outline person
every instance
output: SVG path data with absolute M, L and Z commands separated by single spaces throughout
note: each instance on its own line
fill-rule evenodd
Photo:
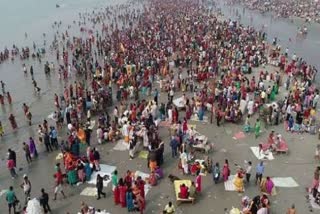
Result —
M 93 147 L 93 153 L 94 163 L 95 169 L 96 171 L 100 171 L 100 154 L 95 147 L 94 149 Z
M 10 114 L 9 118 L 8 118 L 10 122 L 12 128 L 14 131 L 17 127 L 17 124 L 15 118 L 16 117 L 12 114 Z
M 129 159 L 132 160 L 134 159 L 135 148 L 136 140 L 132 139 L 129 141 Z
M 222 172 L 224 182 L 225 181 L 227 181 L 230 175 L 230 171 L 228 161 L 226 158 L 225 163 L 226 164 L 224 164 Z
M 53 149 L 50 142 L 50 137 L 48 133 L 46 131 L 43 136 L 44 145 L 45 145 L 47 153 L 48 152 L 52 152 L 53 150 Z
M 289 207 L 286 214 L 296 214 L 296 211 L 295 206 L 293 203 L 290 209 Z
M 252 163 L 253 162 L 249 161 L 246 167 L 246 182 L 249 183 L 250 181 L 251 174 L 252 168 Z
M 30 151 L 29 145 L 24 142 L 23 143 L 23 149 L 25 153 L 25 156 L 28 164 L 29 162 L 29 165 L 32 161 Z
M 173 158 L 177 157 L 178 153 L 177 155 L 178 143 L 178 142 L 176 138 L 173 136 L 172 136 L 171 140 L 170 145 L 172 152 L 172 158 Z
M 38 157 L 38 153 L 37 150 L 36 145 L 32 137 L 30 137 L 29 140 L 29 148 L 31 157 L 34 158 Z
M 51 212 L 51 209 L 48 202 L 49 202 L 49 194 L 45 192 L 45 190 L 43 187 L 41 190 L 40 203 L 43 208 L 45 214 L 46 213 Z
M 130 187 L 126 193 L 126 203 L 128 212 L 130 212 L 134 210 L 133 195 L 132 190 Z
M 56 200 L 58 192 L 60 192 L 63 196 L 65 199 L 66 197 L 64 193 L 62 185 L 63 183 L 63 175 L 60 169 L 59 168 L 55 174 L 54 173 L 55 182 L 54 197 L 53 201 L 54 200 Z
M 55 147 L 56 149 L 57 150 L 59 146 L 58 145 L 58 134 L 56 129 L 54 129 L 56 128 L 52 126 L 51 125 L 49 134 L 51 143 L 51 147 Z
M 258 196 L 254 197 L 250 203 L 249 207 L 248 208 L 244 213 L 245 214 L 257 214 L 258 209 L 259 209 L 260 198 L 261 197 Z
M 96 181 L 97 195 L 98 195 L 97 199 L 98 201 L 101 197 L 99 196 L 103 195 L 105 199 L 106 195 L 106 194 L 107 193 L 103 192 L 103 177 L 99 176 L 101 175 L 99 174 L 98 173 Z
M 113 191 L 114 200 L 114 204 L 117 205 L 120 203 L 120 193 L 119 186 L 117 186 Z
M 199 169 L 196 173 L 196 180 L 195 178 L 196 189 L 197 193 L 200 193 L 202 188 L 202 179 L 200 174 L 200 170 Z
M 113 173 L 111 178 L 112 182 L 112 190 L 114 190 L 118 185 L 118 173 L 116 169 Z
M 120 178 L 119 181 L 119 186 L 118 184 L 119 192 L 119 199 L 120 203 L 123 208 L 126 207 L 126 197 L 127 187 L 124 182 L 122 178 Z
M 171 200 L 165 207 L 163 211 L 164 214 L 171 214 L 175 213 L 175 208 L 172 203 Z
M 189 173 L 189 169 L 187 159 L 187 155 L 186 150 L 183 150 L 183 151 L 180 156 L 181 165 L 183 170 L 183 174 L 187 174 Z
M 266 187 L 266 190 L 269 195 L 272 195 L 272 191 L 274 187 L 274 183 L 273 182 L 270 178 L 271 177 L 267 177 L 266 180 L 266 185 L 265 183 Z
M 156 175 L 154 171 L 152 171 L 149 177 L 148 181 L 151 186 L 156 186 L 157 184 L 157 179 Z
M 12 98 L 9 92 L 7 92 L 7 99 L 10 106 L 12 103 Z
M 15 168 L 16 166 L 16 154 L 13 150 L 9 149 L 8 150 L 8 160 L 13 160 L 14 166 Z
M 189 195 L 188 191 L 188 187 L 183 183 L 184 184 L 180 185 L 179 198 L 183 199 L 187 199 Z
M 255 138 L 257 138 L 260 134 L 261 123 L 259 119 L 260 118 L 258 118 L 255 124 Z
M 192 181 L 191 185 L 189 189 L 189 197 L 194 198 L 195 198 L 197 191 L 196 190 L 196 186 L 194 182 Z
M 23 177 L 23 183 L 20 185 L 24 192 L 25 196 L 25 205 L 27 205 L 28 199 L 30 197 L 31 191 L 31 183 L 26 174 L 24 174 Z
M 220 177 L 220 169 L 218 161 L 213 167 L 212 171 L 213 179 L 213 180 L 216 185 L 219 181 Z
M 7 168 L 9 169 L 12 179 L 15 179 L 17 176 L 17 174 L 15 170 L 15 166 L 14 161 L 13 159 L 8 159 L 7 162 Z
M 16 212 L 16 206 L 17 200 L 14 190 L 13 192 L 13 188 L 14 187 L 10 186 L 8 191 L 6 193 L 6 200 L 8 204 L 9 212 L 9 214 L 11 214 L 11 210 L 13 207 L 13 213 L 15 214 Z
M 263 161 L 261 161 L 256 167 L 256 179 L 255 183 L 257 184 L 258 181 L 261 182 L 263 175 L 265 167 L 264 166 Z
M 144 208 L 145 210 L 145 201 L 144 197 L 142 197 L 139 193 L 136 197 L 136 201 L 138 206 L 138 208 L 140 212 L 140 214 L 143 214 Z
M 243 178 L 242 173 L 239 172 L 235 177 L 234 181 L 233 182 L 234 185 L 236 190 L 240 193 L 244 191 L 244 189 Z
M 257 214 L 268 214 L 268 210 L 265 204 L 262 204 L 262 206 L 257 212 Z
M 89 206 L 83 201 L 81 203 L 81 210 L 80 208 L 81 214 L 85 214 L 90 212 Z

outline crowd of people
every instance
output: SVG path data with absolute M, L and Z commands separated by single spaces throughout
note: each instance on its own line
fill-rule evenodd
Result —
M 222 170 L 218 161 L 214 164 L 209 156 L 202 162 L 195 158 L 196 146 L 207 141 L 189 124 L 190 120 L 204 121 L 206 114 L 212 124 L 215 118 L 217 126 L 229 122 L 237 124 L 243 122 L 245 132 L 255 131 L 255 138 L 259 137 L 261 130 L 261 120 L 268 126 L 278 125 L 284 120 L 288 131 L 316 133 L 316 111 L 320 93 L 312 83 L 318 70 L 293 54 L 291 58 L 287 53 L 283 53 L 277 44 L 267 44 L 265 33 L 243 25 L 236 21 L 218 19 L 213 10 L 206 7 L 207 1 L 178 0 L 178 2 L 170 0 L 161 1 L 149 0 L 143 5 L 138 2 L 104 8 L 91 13 L 80 13 L 80 22 L 74 22 L 75 28 L 80 28 L 81 36 L 72 36 L 67 32 L 59 32 L 59 23 L 52 26 L 58 30 L 50 47 L 50 51 L 56 55 L 56 61 L 52 63 L 47 62 L 43 64 L 45 75 L 52 79 L 51 73 L 58 73 L 58 77 L 64 84 L 63 94 L 55 94 L 52 100 L 53 112 L 50 116 L 50 121 L 44 120 L 38 127 L 38 139 L 31 138 L 22 145 L 27 163 L 30 164 L 39 156 L 35 140 L 43 143 L 47 152 L 55 150 L 62 152 L 56 163 L 54 178 L 55 184 L 54 201 L 59 193 L 66 197 L 63 190 L 65 182 L 72 185 L 90 180 L 93 172 L 100 172 L 101 154 L 95 146 L 121 140 L 128 146 L 129 152 L 128 159 L 134 159 L 142 141 L 142 149 L 148 153 L 147 165 L 150 170 L 150 176 L 144 179 L 128 170 L 124 177 L 118 178 L 118 171 L 114 171 L 111 177 L 96 176 L 97 199 L 105 196 L 103 181 L 111 180 L 115 204 L 132 211 L 143 213 L 146 207 L 145 184 L 156 186 L 159 179 L 164 178 L 164 139 L 159 133 L 159 127 L 167 121 L 172 128 L 170 134 L 170 145 L 173 158 L 179 157 L 178 165 L 184 175 L 196 176 L 190 187 L 183 183 L 179 188 L 180 199 L 194 198 L 201 191 L 202 175 L 211 172 L 214 183 L 218 184 L 221 180 L 228 181 L 231 172 L 228 160 L 225 160 Z M 270 213 L 270 204 L 266 195 L 273 195 L 274 185 L 271 177 L 263 177 L 264 165 L 262 161 L 256 167 L 256 181 L 264 195 L 244 200 L 244 213 L 259 214 Z M 252 164 L 250 160 L 245 167 L 239 167 L 233 182 L 238 192 L 243 192 L 245 183 L 249 183 L 252 171 Z M 7 167 L 13 179 L 17 177 L 16 152 L 8 149 Z M 17 200 L 12 186 L 6 194 L 10 214 L 12 208 L 16 210 Z M 40 203 L 45 213 L 50 212 L 49 197 L 45 189 L 41 189 Z M 31 183 L 26 174 L 22 187 L 26 197 L 25 204 L 26 210 L 31 193 Z M 11 54 L 9 50 L 0 55 L 1 61 L 20 55 L 15 46 Z M 32 125 L 31 107 L 24 103 L 22 107 L 28 124 Z M 81 208 L 83 214 L 98 212 L 83 202 Z M 10 114 L 9 119 L 12 129 L 16 130 L 18 126 L 14 115 Z M 289 94 L 284 99 L 279 95 L 279 88 L 284 85 Z M 164 213 L 174 213 L 174 207 L 171 202 L 164 208 Z M 33 84 L 36 92 L 40 91 L 32 72 Z M 273 134 L 270 138 L 276 146 L 279 139 Z M 37 53 L 37 58 L 40 62 L 46 52 Z M 0 136 L 8 133 L 0 124 Z M 25 64 L 23 70 L 33 70 L 32 65 Z M 158 98 L 166 93 L 168 97 L 166 102 Z M 253 127 L 252 122 L 256 112 L 259 117 Z M 29 49 L 23 49 L 23 56 L 28 57 Z M 10 93 L 6 92 L 8 103 L 12 103 Z M 175 102 L 177 94 L 183 94 L 179 102 Z M 4 95 L 0 95 L 0 104 L 4 106 Z M 1 81 L 3 94 L 6 85 Z M 88 25 L 99 29 L 94 32 Z M 67 129 L 67 135 L 62 135 L 64 129 Z M 58 143 L 58 136 L 64 139 Z M 266 69 L 271 63 L 272 69 Z
M 287 18 L 290 17 L 298 17 L 303 19 L 307 22 L 311 22 L 311 21 L 319 23 L 320 19 L 319 15 L 320 15 L 318 11 L 320 6 L 318 1 L 310 0 L 302 0 L 304 1 L 292 0 L 287 1 L 281 0 L 262 1 L 248 0 L 229 0 L 228 2 L 232 4 L 236 3 L 240 3 L 248 8 L 253 10 L 257 10 L 263 13 L 269 12 L 273 12 L 279 17 Z

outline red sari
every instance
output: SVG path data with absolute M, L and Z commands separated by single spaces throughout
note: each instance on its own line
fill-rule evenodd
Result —
M 118 185 L 117 188 L 116 186 L 113 192 L 114 197 L 114 201 L 115 205 L 118 205 L 120 202 L 120 193 Z
M 119 186 L 119 193 L 120 203 L 122 207 L 126 207 L 126 196 L 127 188 L 124 184 L 124 186 Z
M 196 178 L 196 191 L 200 193 L 202 188 L 201 189 L 202 180 L 201 175 L 198 175 Z

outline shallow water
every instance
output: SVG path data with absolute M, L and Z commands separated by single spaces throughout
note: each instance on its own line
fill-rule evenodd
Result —
M 1 9 L 0 18 L 0 33 L 1 37 L 0 42 L 0 50 L 7 46 L 11 48 L 13 44 L 20 46 L 28 44 L 30 46 L 34 40 L 38 44 L 42 44 L 42 33 L 49 34 L 52 30 L 51 26 L 53 22 L 62 20 L 65 23 L 70 23 L 78 17 L 78 13 L 81 12 L 90 11 L 95 8 L 98 8 L 110 5 L 114 5 L 126 1 L 124 0 L 115 0 L 117 1 L 109 0 L 59 0 L 55 1 L 49 0 L 28 0 L 20 1 L 0 0 Z M 60 4 L 60 8 L 56 8 L 56 4 Z M 27 33 L 27 38 L 25 38 L 25 33 Z
M 277 18 L 272 14 L 266 14 L 262 15 L 261 13 L 247 9 L 243 10 L 243 6 L 236 5 L 230 6 L 224 5 L 223 1 L 218 1 L 218 6 L 227 19 L 230 17 L 234 20 L 239 20 L 242 24 L 247 25 L 253 26 L 260 31 L 264 25 L 264 30 L 267 34 L 268 40 L 270 42 L 276 37 L 278 38 L 278 42 L 284 50 L 287 46 L 289 49 L 289 55 L 295 53 L 300 57 L 306 59 L 309 64 L 314 65 L 319 69 L 320 67 L 319 59 L 320 37 L 320 24 L 306 24 L 309 30 L 308 35 L 304 38 L 297 36 L 298 28 L 302 26 L 303 21 L 299 19 L 295 19 L 293 23 L 288 19 Z M 238 13 L 241 17 L 240 21 L 237 17 Z M 290 43 L 289 38 L 292 38 Z

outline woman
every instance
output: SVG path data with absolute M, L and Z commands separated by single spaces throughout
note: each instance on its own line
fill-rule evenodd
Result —
M 202 188 L 201 189 L 202 184 L 200 183 L 202 183 L 202 179 L 200 174 L 200 170 L 198 170 L 196 174 L 197 175 L 195 180 L 196 186 L 196 190 L 199 194 L 200 193 Z
M 86 175 L 84 169 L 84 165 L 81 160 L 78 160 L 77 169 L 78 177 L 80 182 L 81 181 L 83 184 L 85 181 Z
M 126 203 L 128 211 L 128 212 L 132 212 L 134 210 L 133 195 L 131 188 L 129 188 L 126 194 Z
M 273 182 L 270 178 L 271 177 L 267 177 L 266 184 L 265 183 L 266 187 L 266 192 L 270 195 L 272 195 L 272 191 L 274 187 L 274 183 Z
M 260 134 L 261 123 L 259 119 L 260 118 L 258 118 L 255 125 L 255 138 L 257 138 Z
M 213 181 L 214 179 L 215 184 L 217 184 L 220 178 L 220 169 L 218 161 L 213 167 L 212 171 L 213 173 L 212 172 L 213 176 Z
M 155 173 L 153 172 L 152 171 L 149 177 L 148 181 L 151 186 L 156 186 L 157 184 L 157 178 Z
M 30 137 L 29 140 L 29 146 L 30 154 L 32 158 L 36 158 L 38 155 L 38 154 L 35 143 L 32 137 Z
M 238 172 L 240 173 L 237 173 L 237 174 L 233 182 L 233 183 L 235 187 L 235 188 L 239 193 L 244 192 L 244 186 L 242 173 Z
M 288 131 L 293 131 L 294 121 L 292 114 L 289 118 L 288 123 Z
M 127 187 L 123 181 L 123 180 L 121 177 L 119 180 L 119 199 L 120 203 L 123 208 L 126 207 L 126 197 Z
M 258 195 L 257 197 L 253 198 L 249 206 L 249 208 L 244 211 L 244 214 L 257 214 L 257 212 L 259 208 L 259 205 L 260 199 Z
M 230 174 L 230 169 L 229 168 L 228 161 L 226 158 L 225 163 L 226 164 L 224 164 L 222 172 L 224 182 L 225 181 L 227 181 Z

